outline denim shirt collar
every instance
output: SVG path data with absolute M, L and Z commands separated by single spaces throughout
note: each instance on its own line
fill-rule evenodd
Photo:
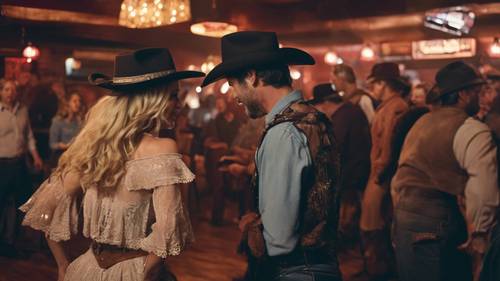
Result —
M 294 102 L 302 99 L 302 93 L 298 90 L 293 90 L 292 92 L 285 96 L 275 104 L 275 105 L 269 113 L 265 116 L 266 125 L 270 124 L 274 119 L 276 115 L 280 113 L 290 104 Z

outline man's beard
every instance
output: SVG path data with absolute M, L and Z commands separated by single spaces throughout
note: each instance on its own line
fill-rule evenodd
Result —
M 265 110 L 261 104 L 254 100 L 251 100 L 244 103 L 245 104 L 245 108 L 247 113 L 250 118 L 255 119 L 259 118 L 265 115 L 267 115 L 266 114 Z

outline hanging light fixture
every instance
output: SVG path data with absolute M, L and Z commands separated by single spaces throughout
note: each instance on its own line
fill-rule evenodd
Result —
M 119 24 L 131 28 L 150 28 L 159 26 L 168 25 L 189 21 L 191 17 L 190 0 L 123 0 L 121 7 L 119 18 Z
M 29 44 L 23 49 L 23 55 L 26 59 L 28 63 L 31 63 L 32 61 L 37 59 L 40 55 L 40 51 L 35 45 L 34 47 L 31 43 L 27 43 Z
M 238 27 L 235 25 L 225 21 L 220 17 L 216 0 L 212 0 L 210 1 L 200 1 L 199 5 L 192 8 L 197 10 L 198 16 L 198 21 L 191 25 L 190 30 L 194 34 L 211 37 L 219 38 L 230 33 L 238 32 Z
M 365 45 L 361 50 L 361 55 L 360 59 L 364 61 L 371 61 L 375 59 L 375 52 L 373 48 L 369 45 Z

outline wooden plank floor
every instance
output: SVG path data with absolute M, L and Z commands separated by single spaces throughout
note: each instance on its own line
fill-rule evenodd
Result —
M 208 223 L 206 218 L 202 218 L 194 222 L 194 227 L 196 235 L 196 242 L 192 245 L 180 256 L 167 258 L 167 263 L 170 269 L 180 281 L 230 281 L 243 275 L 246 267 L 246 263 L 242 256 L 237 255 L 235 250 L 239 239 L 239 233 L 235 224 L 230 224 L 220 227 L 213 227 Z M 56 264 L 47 248 L 39 252 L 35 252 L 27 259 L 13 259 L 0 257 L 0 281 L 53 281 L 57 279 Z M 363 265 L 361 257 L 352 251 L 350 255 L 340 255 L 341 269 L 345 281 L 367 281 L 367 276 L 357 276 Z M 72 252 L 81 252 L 86 247 L 81 245 L 72 245 Z
M 236 254 L 236 249 L 240 236 L 236 223 L 237 204 L 229 199 L 226 204 L 225 220 L 226 224 L 220 227 L 214 227 L 208 223 L 211 209 L 211 198 L 204 195 L 202 201 L 200 205 L 202 209 L 198 214 L 192 216 L 196 240 L 188 249 L 179 256 L 167 258 L 167 263 L 170 269 L 177 277 L 179 281 L 230 281 L 234 278 L 242 277 L 246 268 L 246 262 L 244 258 Z M 16 259 L 0 257 L 0 281 L 53 281 L 57 279 L 57 267 L 49 251 L 46 247 L 40 247 L 43 243 L 41 233 L 26 229 L 20 242 L 22 248 L 35 249 L 27 259 Z M 364 265 L 360 255 L 355 252 L 348 255 L 340 257 L 341 269 L 345 281 L 367 281 L 366 277 L 356 275 Z M 67 245 L 73 257 L 86 250 L 88 241 L 79 239 Z M 200 183 L 204 186 L 203 177 L 198 177 Z
M 244 259 L 236 254 L 236 248 L 239 237 L 237 227 L 233 224 L 220 227 L 213 227 L 203 220 L 195 224 L 196 242 L 192 245 L 180 256 L 167 258 L 167 263 L 171 271 L 176 275 L 179 280 L 191 281 L 214 280 L 229 281 L 234 278 L 242 276 L 246 267 Z M 15 259 L 0 257 L 0 281 L 52 281 L 57 279 L 57 272 L 55 263 L 47 249 L 42 251 L 33 253 L 28 259 Z

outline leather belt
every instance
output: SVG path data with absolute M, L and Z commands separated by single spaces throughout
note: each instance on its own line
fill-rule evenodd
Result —
M 99 243 L 95 241 L 92 241 L 91 246 L 92 251 L 94 255 L 99 266 L 104 269 L 107 269 L 118 263 L 126 260 L 148 255 L 148 253 L 142 250 L 136 250 L 123 247 L 106 244 Z

